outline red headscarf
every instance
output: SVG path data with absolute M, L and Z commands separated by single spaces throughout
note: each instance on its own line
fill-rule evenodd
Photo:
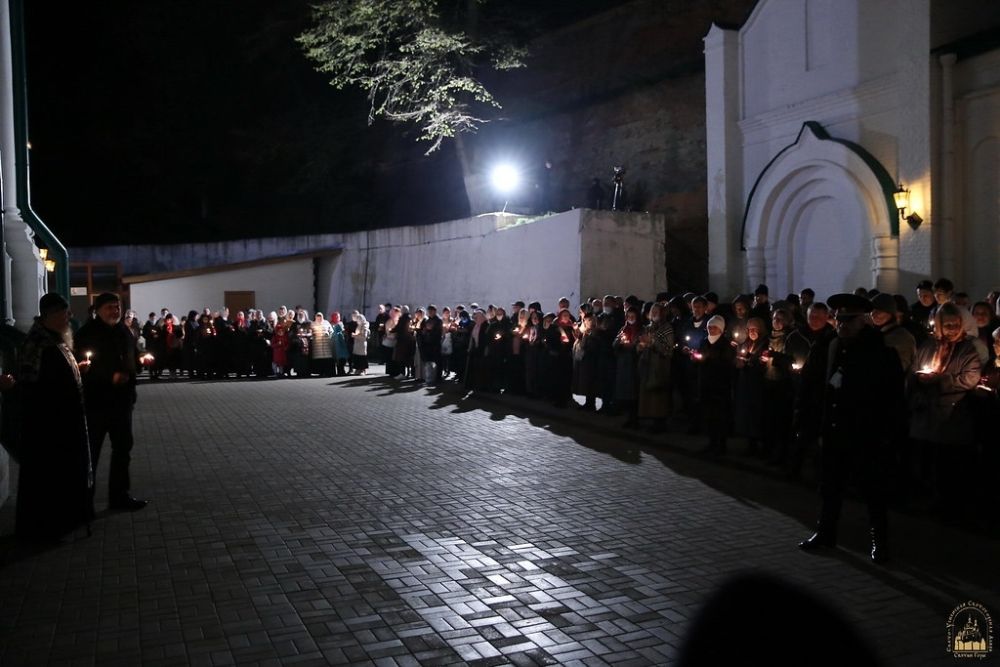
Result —
M 335 311 L 330 314 L 330 322 L 333 324 L 337 324 L 341 322 L 341 314 L 337 311 Z

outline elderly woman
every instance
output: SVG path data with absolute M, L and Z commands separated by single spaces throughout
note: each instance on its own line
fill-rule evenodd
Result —
M 334 355 L 332 338 L 333 334 L 333 327 L 330 322 L 325 319 L 322 312 L 316 312 L 311 327 L 311 335 L 312 343 L 310 347 L 311 371 L 316 373 L 322 377 L 332 377 L 334 368 L 333 359 Z M 341 331 L 341 338 L 343 337 L 342 326 L 338 321 Z
M 692 360 L 698 371 L 698 400 L 701 408 L 709 441 L 703 452 L 713 455 L 724 455 L 732 414 L 732 379 L 735 351 L 730 342 L 724 335 L 726 325 L 723 317 L 716 315 L 707 320 L 706 335 L 702 341 L 697 352 L 692 353 Z
M 351 317 L 356 326 L 352 334 L 352 364 L 354 375 L 367 375 L 368 363 L 368 354 L 367 350 L 368 340 L 370 333 L 370 326 L 368 321 L 362 314 L 355 310 L 352 313 Z
M 489 326 L 486 312 L 481 309 L 475 309 L 473 316 L 473 323 L 469 334 L 466 370 L 464 376 L 465 388 L 470 391 L 477 391 L 487 389 L 489 382 L 489 377 L 487 365 L 488 335 Z
M 941 305 L 936 314 L 934 338 L 925 342 L 918 350 L 908 380 L 908 401 L 911 412 L 910 436 L 921 445 L 925 469 L 932 473 L 924 476 L 946 509 L 957 510 L 963 495 L 962 473 L 975 458 L 973 447 L 973 422 L 966 398 L 979 384 L 982 368 L 979 352 L 965 332 L 962 309 L 950 302 Z
M 674 350 L 674 331 L 664 306 L 657 303 L 652 306 L 649 313 L 649 323 L 642 332 L 636 347 L 638 355 L 638 375 L 639 385 L 637 419 L 649 419 L 653 422 L 650 428 L 653 432 L 659 432 L 664 430 L 672 409 L 671 363 Z

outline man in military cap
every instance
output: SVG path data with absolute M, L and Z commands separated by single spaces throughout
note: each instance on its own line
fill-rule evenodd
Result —
M 866 315 L 872 311 L 872 304 L 867 298 L 853 294 L 836 294 L 827 301 L 836 314 L 837 338 L 831 342 L 827 367 L 822 424 L 822 441 L 821 510 L 816 532 L 798 545 L 804 550 L 813 551 L 836 545 L 836 531 L 845 490 L 852 474 L 856 474 L 868 507 L 871 537 L 871 559 L 878 564 L 888 560 L 887 541 L 887 471 L 890 454 L 889 440 L 893 432 L 894 413 L 884 408 L 897 405 L 902 388 L 900 363 L 894 350 L 886 346 L 879 331 L 872 327 Z

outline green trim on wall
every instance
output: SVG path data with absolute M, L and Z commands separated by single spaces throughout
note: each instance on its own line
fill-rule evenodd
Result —
M 882 164 L 874 156 L 861 146 L 846 140 L 833 138 L 817 121 L 805 121 L 793 142 L 778 152 L 765 166 L 758 175 L 748 197 L 743 216 L 741 231 L 741 250 L 746 251 L 745 235 L 748 215 L 752 202 L 762 178 L 777 160 L 800 142 L 803 133 L 808 129 L 819 140 L 833 142 L 844 146 L 857 155 L 871 170 L 881 185 L 889 218 L 891 236 L 899 237 L 899 213 L 893 196 L 897 187 L 896 183 Z

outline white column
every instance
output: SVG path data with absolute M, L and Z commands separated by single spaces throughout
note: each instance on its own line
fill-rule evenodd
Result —
M 741 138 L 737 122 L 739 118 L 739 85 L 738 32 L 719 28 L 713 24 L 704 40 L 705 48 L 707 186 L 709 257 L 709 286 L 718 293 L 731 294 L 744 290 L 741 251 L 742 216 L 743 212 L 741 162 Z
M 757 285 L 766 281 L 765 272 L 764 249 L 759 247 L 748 247 L 746 251 L 746 266 L 747 272 L 746 283 L 746 287 L 742 287 L 733 293 L 741 293 L 749 289 L 754 289 Z
M 956 285 L 965 284 L 965 277 L 959 270 L 960 264 L 956 258 L 962 256 L 962 242 L 961 235 L 956 227 L 955 208 L 957 202 L 955 176 L 955 108 L 953 86 L 954 65 L 957 59 L 956 54 L 948 53 L 938 57 L 942 68 L 941 91 L 942 112 L 941 143 L 941 181 L 942 199 L 939 205 L 941 212 L 941 224 L 934 227 L 937 232 L 935 241 L 939 248 L 941 273 L 954 281 Z
M 34 234 L 22 218 L 16 202 L 17 185 L 15 163 L 15 149 L 13 83 L 10 13 L 8 0 L 0 0 L 0 157 L 2 161 L 3 203 L 3 220 L 6 249 L 11 261 L 9 268 L 10 293 L 8 317 L 12 317 L 16 326 L 25 331 L 30 327 L 37 312 L 38 301 L 45 290 L 45 270 L 33 241 Z
M 899 267 L 899 238 L 887 235 L 872 238 L 872 261 L 873 285 L 881 292 L 895 294 L 900 292 Z

